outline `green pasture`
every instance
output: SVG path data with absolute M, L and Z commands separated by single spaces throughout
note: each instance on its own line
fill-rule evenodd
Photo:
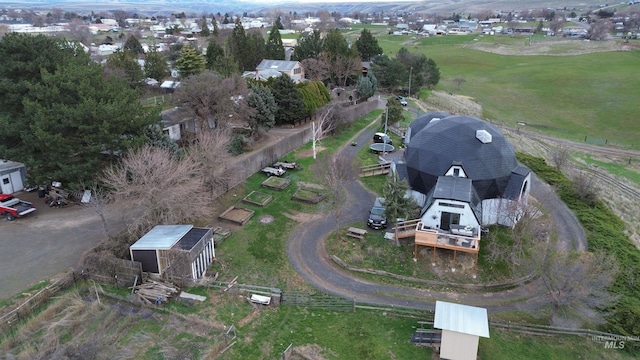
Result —
M 604 52 L 579 55 L 551 56 L 526 56 L 502 55 L 470 49 L 469 45 L 476 41 L 515 48 L 514 53 L 527 44 L 525 37 L 491 36 L 448 36 L 419 39 L 412 39 L 413 35 L 388 35 L 385 29 L 372 29 L 385 54 L 393 57 L 401 47 L 407 47 L 410 51 L 423 53 L 436 61 L 441 72 L 441 80 L 436 89 L 471 97 L 484 106 L 484 119 L 515 127 L 521 122 L 530 129 L 573 140 L 582 141 L 586 136 L 604 139 L 609 143 L 632 147 L 639 147 L 640 123 L 637 119 L 640 95 L 640 73 L 637 68 L 640 61 L 640 51 Z M 565 45 L 567 53 L 582 48 L 584 41 L 576 40 Z M 557 41 L 562 38 L 545 38 L 541 36 L 533 36 L 531 42 Z M 459 88 L 454 82 L 457 77 L 466 80 Z

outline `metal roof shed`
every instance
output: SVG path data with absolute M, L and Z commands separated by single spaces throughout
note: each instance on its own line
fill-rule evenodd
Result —
M 159 275 L 163 274 L 173 265 L 171 261 L 177 258 L 172 252 L 179 251 L 186 255 L 189 261 L 190 268 L 179 272 L 194 280 L 201 278 L 204 273 L 215 257 L 215 252 L 213 238 L 213 230 L 208 228 L 195 228 L 191 225 L 158 225 L 151 230 L 130 247 L 130 254 L 133 261 L 141 262 L 143 271 Z
M 442 329 L 442 339 L 440 353 L 441 359 L 462 360 L 475 360 L 477 356 L 479 337 L 489 338 L 489 331 L 487 310 L 482 308 L 440 301 L 436 301 L 435 311 L 434 328 Z
M 24 186 L 26 175 L 26 167 L 23 163 L 7 160 L 0 159 L 0 193 L 12 194 L 24 190 Z

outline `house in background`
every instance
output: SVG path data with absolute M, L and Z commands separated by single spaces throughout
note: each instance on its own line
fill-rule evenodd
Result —
M 26 166 L 21 163 L 8 160 L 4 160 L 0 159 L 0 193 L 11 194 L 24 190 L 24 186 L 26 179 Z
M 305 77 L 305 72 L 300 62 L 296 61 L 275 60 L 271 60 L 263 59 L 260 63 L 256 68 L 256 73 L 260 73 L 269 70 L 273 71 L 274 70 L 280 73 L 285 74 L 292 78 L 293 81 L 297 83 L 303 81 Z
M 192 225 L 158 225 L 153 228 L 130 247 L 131 260 L 142 263 L 142 271 L 159 276 L 165 275 L 170 271 L 170 276 L 178 276 L 192 280 L 197 280 L 202 278 L 206 270 L 215 258 L 215 252 L 213 234 L 213 229 L 207 228 L 197 228 Z
M 482 308 L 440 301 L 436 301 L 434 324 L 434 328 L 442 330 L 441 340 L 440 355 L 440 359 L 461 360 L 476 360 L 477 356 L 479 341 L 479 337 L 490 338 L 489 331 L 487 310 Z

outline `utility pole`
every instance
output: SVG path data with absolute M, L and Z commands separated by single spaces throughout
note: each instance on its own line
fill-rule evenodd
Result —
M 384 129 L 384 133 L 387 134 L 387 130 L 388 116 L 388 107 L 387 105 L 386 110 L 385 125 Z
M 413 67 L 410 67 L 409 81 L 409 85 L 408 96 L 410 99 L 411 95 L 411 85 L 412 71 Z

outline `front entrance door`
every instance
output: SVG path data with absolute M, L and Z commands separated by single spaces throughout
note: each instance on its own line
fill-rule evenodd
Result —
M 451 213 L 442 211 L 440 229 L 445 230 L 450 230 L 450 226 L 453 225 L 459 225 L 460 221 L 460 214 L 456 213 Z

